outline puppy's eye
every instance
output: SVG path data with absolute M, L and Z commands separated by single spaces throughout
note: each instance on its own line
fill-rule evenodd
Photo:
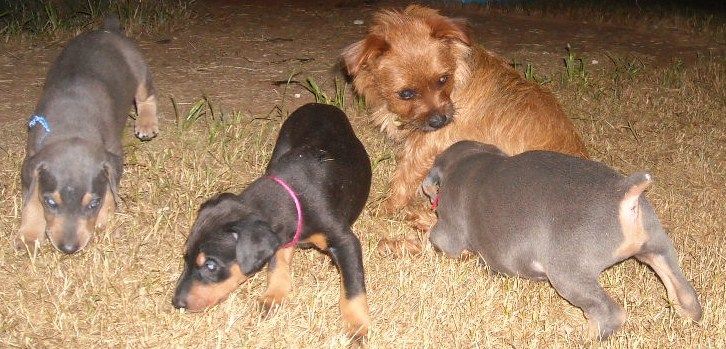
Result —
M 405 89 L 398 92 L 398 94 L 399 98 L 403 100 L 409 100 L 415 97 L 416 96 L 416 92 L 413 90 L 409 89 Z
M 202 267 L 204 268 L 206 272 L 210 273 L 214 273 L 218 271 L 219 270 L 219 266 L 217 262 L 216 261 L 211 259 L 207 259 L 204 263 Z
M 47 196 L 45 197 L 44 198 L 44 202 L 47 207 L 51 209 L 55 209 L 58 208 L 58 204 L 57 203 L 52 197 L 48 196 Z
M 444 74 L 446 75 L 442 75 L 438 80 L 437 83 L 441 86 L 445 85 L 449 78 L 449 76 L 448 74 Z
M 92 210 L 94 210 L 100 207 L 101 201 L 102 200 L 98 197 L 97 197 L 91 200 L 91 202 L 87 205 L 87 209 Z

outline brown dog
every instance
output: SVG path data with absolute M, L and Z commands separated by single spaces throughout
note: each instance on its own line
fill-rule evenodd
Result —
M 363 96 L 371 109 L 373 122 L 392 140 L 402 144 L 397 153 L 397 168 L 391 182 L 391 193 L 384 206 L 386 212 L 395 212 L 408 205 L 437 155 L 459 140 L 475 140 L 496 145 L 509 155 L 537 149 L 554 151 L 587 157 L 585 146 L 552 94 L 535 83 L 527 81 L 503 59 L 480 47 L 473 46 L 463 20 L 444 17 L 437 10 L 411 5 L 403 11 L 383 11 L 376 14 L 368 35 L 362 40 L 351 45 L 344 50 L 343 59 L 357 92 Z M 434 217 L 422 206 L 408 212 L 409 218 L 418 219 L 420 228 L 428 228 Z

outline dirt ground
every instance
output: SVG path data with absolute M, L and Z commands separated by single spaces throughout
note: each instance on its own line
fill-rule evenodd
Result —
M 298 73 L 297 80 L 310 76 L 322 83 L 329 83 L 333 76 L 341 76 L 338 58 L 342 49 L 365 34 L 370 15 L 380 7 L 401 5 L 394 2 L 378 3 L 374 6 L 366 6 L 356 2 L 340 2 L 337 7 L 330 8 L 330 3 L 263 1 L 259 2 L 209 1 L 196 6 L 194 18 L 173 32 L 157 33 L 136 38 L 152 69 L 159 94 L 161 113 L 167 117 L 173 117 L 170 98 L 174 98 L 180 105 L 190 104 L 204 94 L 220 103 L 226 110 L 237 110 L 256 115 L 265 115 L 281 102 L 284 88 L 272 83 L 287 80 L 291 74 Z M 724 45 L 675 30 L 660 30 L 655 32 L 612 26 L 601 26 L 572 21 L 540 19 L 504 14 L 493 14 L 471 7 L 444 6 L 446 14 L 468 18 L 477 42 L 507 57 L 536 62 L 539 67 L 560 65 L 568 42 L 578 53 L 607 65 L 607 54 L 637 56 L 648 62 L 671 63 L 675 60 L 693 61 L 698 53 L 723 52 Z M 51 42 L 9 43 L 1 45 L 0 62 L 0 122 L 23 119 L 31 114 L 40 92 L 47 69 L 61 49 L 65 40 Z M 299 87 L 288 91 L 292 94 L 301 93 L 308 98 L 290 102 L 290 109 L 310 100 Z M 361 26 L 353 23 L 358 19 L 365 21 Z
M 46 71 L 68 38 L 0 42 L 0 272 L 0 347 L 177 347 L 338 348 L 349 344 L 343 335 L 338 303 L 339 283 L 337 271 L 326 256 L 314 251 L 295 252 L 292 294 L 278 313 L 262 314 L 256 302 L 267 278 L 262 271 L 220 305 L 198 315 L 172 309 L 171 298 L 181 268 L 181 250 L 200 203 L 220 191 L 239 191 L 265 169 L 281 119 L 276 117 L 314 99 L 311 94 L 299 85 L 281 86 L 278 81 L 314 79 L 331 92 L 333 78 L 342 78 L 338 58 L 342 48 L 363 37 L 373 12 L 385 6 L 403 7 L 403 3 L 347 1 L 330 2 L 232 1 L 199 1 L 190 20 L 175 24 L 172 30 L 134 34 L 153 71 L 162 121 L 160 137 L 143 143 L 124 132 L 125 167 L 120 189 L 122 204 L 109 224 L 82 253 L 65 257 L 46 244 L 36 257 L 13 249 L 10 244 L 18 228 L 21 203 L 19 172 L 26 137 L 25 124 L 39 96 Z M 590 21 L 531 17 L 436 3 L 447 15 L 469 18 L 475 41 L 519 64 L 532 63 L 537 74 L 553 78 L 546 86 L 554 92 L 583 138 L 593 158 L 626 173 L 649 168 L 657 180 L 647 194 L 675 245 L 685 274 L 697 290 L 705 312 L 700 324 L 679 315 L 666 297 L 665 288 L 651 270 L 631 260 L 608 270 L 599 281 L 629 313 L 624 328 L 606 343 L 590 342 L 583 313 L 563 300 L 548 284 L 492 275 L 473 260 L 449 260 L 428 246 L 420 255 L 395 258 L 374 252 L 380 238 L 414 233 L 400 218 L 377 215 L 378 205 L 387 192 L 387 181 L 395 166 L 392 145 L 349 102 L 349 115 L 373 162 L 373 186 L 368 205 L 354 227 L 362 242 L 372 321 L 370 348 L 513 347 L 518 348 L 565 347 L 722 347 L 726 340 L 726 238 L 725 234 L 726 200 L 726 43 L 678 29 L 594 24 Z M 174 101 L 183 117 L 203 95 L 231 118 L 225 122 L 203 120 L 184 127 L 175 122 Z M 567 84 L 559 84 L 567 43 L 585 64 L 589 77 Z

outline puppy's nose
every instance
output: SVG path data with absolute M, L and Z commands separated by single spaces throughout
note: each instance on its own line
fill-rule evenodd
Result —
M 68 254 L 72 254 L 78 251 L 80 247 L 78 243 L 73 241 L 68 241 L 70 242 L 65 242 L 60 244 L 58 247 L 61 252 Z
M 442 114 L 434 114 L 429 118 L 428 123 L 428 124 L 431 128 L 436 129 L 440 128 L 446 125 L 447 121 L 447 119 L 446 115 Z
M 177 294 L 175 294 L 172 300 L 172 305 L 176 308 L 185 308 L 187 307 L 187 303 L 185 297 L 181 297 Z

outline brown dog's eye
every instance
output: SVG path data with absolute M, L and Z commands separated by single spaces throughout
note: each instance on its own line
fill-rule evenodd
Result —
M 445 85 L 449 78 L 449 76 L 450 75 L 446 74 L 440 77 L 437 82 L 438 82 L 439 86 L 441 86 Z
M 409 89 L 405 89 L 398 92 L 400 99 L 405 100 L 409 100 L 415 97 L 416 96 L 416 92 L 413 90 Z

